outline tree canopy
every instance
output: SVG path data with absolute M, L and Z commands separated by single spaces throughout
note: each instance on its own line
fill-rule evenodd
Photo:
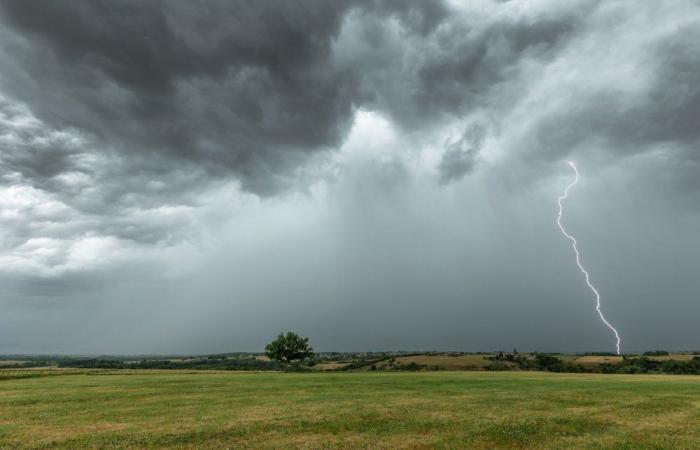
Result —
M 308 337 L 302 337 L 293 332 L 289 331 L 286 333 L 280 333 L 277 338 L 268 344 L 265 348 L 265 353 L 270 359 L 286 363 L 305 360 L 313 356 L 313 350 L 308 343 Z

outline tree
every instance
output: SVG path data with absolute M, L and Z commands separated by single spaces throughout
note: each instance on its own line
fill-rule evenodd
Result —
M 308 343 L 308 337 L 302 337 L 290 331 L 285 334 L 281 333 L 271 342 L 265 347 L 265 354 L 271 359 L 285 363 L 295 362 L 313 357 L 313 350 Z

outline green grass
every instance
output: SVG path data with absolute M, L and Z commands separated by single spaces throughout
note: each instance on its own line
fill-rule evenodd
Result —
M 383 448 L 602 448 L 625 449 L 648 448 L 700 448 L 700 378 L 667 376 L 564 374 L 509 372 L 327 373 L 286 374 L 282 373 L 102 373 L 92 373 L 0 379 L 0 449 L 9 448 L 295 448 L 339 448 L 360 447 Z

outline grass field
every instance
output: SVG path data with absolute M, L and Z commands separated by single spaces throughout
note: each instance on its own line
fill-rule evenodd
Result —
M 605 448 L 622 449 L 645 448 L 700 448 L 700 377 L 631 375 L 553 374 L 526 372 L 492 372 L 272 373 L 219 373 L 143 372 L 133 373 L 87 373 L 0 379 L 0 448 L 270 448 L 277 447 L 322 448 L 370 447 L 375 448 Z

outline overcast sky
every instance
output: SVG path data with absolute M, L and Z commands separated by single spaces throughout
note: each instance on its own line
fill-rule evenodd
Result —
M 563 223 L 578 239 L 583 261 L 601 294 L 603 310 L 622 335 L 622 351 L 700 348 L 700 2 L 696 1 L 292 1 L 84 1 L 36 2 L 0 0 L 0 352 L 127 353 L 178 353 L 258 351 L 279 331 L 290 329 L 308 336 L 317 350 L 474 350 L 614 351 L 614 337 L 596 316 L 594 298 L 576 267 L 572 249 L 556 228 L 557 198 L 574 176 L 566 161 L 575 160 L 582 177 L 565 204 Z

